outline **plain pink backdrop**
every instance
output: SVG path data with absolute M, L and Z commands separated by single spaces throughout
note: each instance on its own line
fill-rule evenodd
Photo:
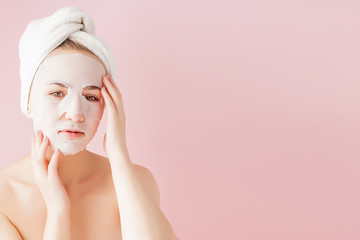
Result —
M 262 240 L 344 239 L 351 240 L 360 239 L 360 120 L 359 104 L 360 100 L 360 1 L 322 1 L 318 0 L 270 1 L 265 0 L 247 1 L 164 1 L 133 0 L 129 1 L 25 1 L 1 1 L 0 16 L 1 42 L 0 46 L 1 102 L 1 168 L 29 153 L 32 124 L 20 111 L 19 100 L 20 89 L 18 47 L 19 38 L 30 20 L 52 14 L 56 9 L 66 6 L 77 6 L 89 14 L 95 21 L 97 34 L 108 43 L 115 57 L 118 76 L 115 80 L 122 91 L 127 119 L 127 136 L 129 152 L 133 162 L 146 166 L 153 172 L 161 191 L 161 207 L 181 240 L 217 239 Z M 88 149 L 104 156 L 102 142 L 106 127 L 104 118 L 97 134 Z

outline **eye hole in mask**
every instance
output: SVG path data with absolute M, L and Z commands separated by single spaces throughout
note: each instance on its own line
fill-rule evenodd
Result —
M 51 92 L 49 95 L 54 97 L 58 99 L 62 98 L 64 95 L 65 94 L 61 91 L 53 91 L 55 92 Z M 86 95 L 85 98 L 90 102 L 96 102 L 100 101 L 98 97 L 91 95 Z M 61 94 L 62 94 L 62 96 L 58 95 Z

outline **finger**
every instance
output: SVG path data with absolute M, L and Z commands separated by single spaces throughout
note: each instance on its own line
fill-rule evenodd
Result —
M 47 167 L 44 162 L 37 162 L 33 164 L 34 174 L 35 178 L 41 180 L 46 179 L 47 175 Z
M 118 109 L 118 102 L 120 101 L 117 90 L 115 89 L 114 85 L 111 81 L 110 79 L 105 76 L 103 82 L 104 80 L 104 84 L 107 91 L 112 100 L 115 104 L 116 108 L 117 111 Z
M 32 136 L 31 147 L 31 154 L 33 157 L 34 153 L 34 149 L 35 135 Z
M 117 85 L 113 79 L 110 75 L 109 73 L 108 76 L 108 80 L 109 78 L 112 85 L 115 89 L 117 93 L 117 98 L 118 98 L 116 102 L 118 107 L 118 110 L 124 111 L 123 98 L 122 94 Z
M 40 148 L 42 140 L 43 140 L 43 135 L 41 130 L 38 130 L 37 133 L 35 144 L 35 153 L 37 153 L 39 148 Z
M 39 140 L 39 136 L 38 136 L 40 133 L 38 130 L 34 136 L 33 135 L 32 148 L 32 160 L 33 164 L 37 164 L 35 163 L 39 162 L 38 154 L 39 150 L 39 144 L 40 146 Z
M 48 144 L 48 140 L 45 136 L 43 139 L 43 142 L 40 143 L 40 147 L 36 152 L 35 156 L 33 157 L 34 159 L 33 165 L 36 175 L 42 178 L 47 176 L 47 170 L 46 155 Z
M 34 172 L 35 170 L 37 161 L 36 159 L 35 144 L 36 139 L 36 135 L 33 135 L 31 147 L 31 161 L 33 166 Z
M 103 146 L 103 147 L 106 152 L 106 132 L 104 135 Z
M 31 158 L 33 163 L 37 162 L 36 161 L 36 155 L 37 153 L 36 148 L 36 144 L 37 138 L 35 133 L 32 137 L 31 148 Z
M 108 109 L 108 113 L 112 115 L 117 114 L 116 106 L 115 105 L 113 101 L 110 96 L 105 87 L 104 86 L 101 90 L 101 92 L 105 101 L 105 103 Z
M 121 98 L 121 93 L 118 87 L 113 79 L 110 75 L 111 74 L 107 74 L 105 77 L 105 79 L 107 75 L 107 78 L 112 86 L 113 86 L 116 91 L 119 95 Z
M 58 148 L 52 156 L 48 167 L 49 178 L 56 179 L 58 179 L 59 175 L 58 174 L 58 166 L 60 151 Z
M 114 81 L 109 78 L 104 77 L 104 84 L 110 96 L 115 104 L 117 112 L 118 111 L 123 111 L 123 103 L 122 96 Z
M 41 161 L 44 162 L 46 161 L 46 155 L 49 141 L 47 137 L 45 136 L 43 139 L 43 140 L 40 146 L 40 150 L 39 154 L 38 154 Z
M 47 151 L 49 144 L 49 140 L 45 135 L 41 144 L 40 147 L 38 154 L 38 158 L 39 168 L 42 172 L 43 176 L 47 176 L 48 174 L 48 164 L 46 158 Z

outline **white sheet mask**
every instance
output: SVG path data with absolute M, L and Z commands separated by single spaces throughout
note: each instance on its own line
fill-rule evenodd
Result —
M 64 155 L 72 155 L 84 150 L 95 134 L 102 117 L 105 105 L 100 90 L 103 86 L 102 78 L 107 74 L 102 64 L 93 58 L 79 53 L 68 53 L 49 57 L 41 64 L 36 74 L 32 84 L 29 103 L 30 115 L 33 121 L 34 131 L 42 130 L 43 134 L 49 138 L 51 146 L 55 152 L 58 147 Z M 69 139 L 57 133 L 64 129 L 78 129 L 86 134 L 80 139 Z M 100 89 L 88 89 L 87 86 L 96 86 Z M 62 87 L 52 83 L 58 83 L 66 85 L 68 87 Z

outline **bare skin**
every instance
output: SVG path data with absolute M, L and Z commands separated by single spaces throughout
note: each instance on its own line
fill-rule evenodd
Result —
M 168 235 L 173 236 L 170 226 L 159 208 L 160 202 L 159 190 L 155 180 L 148 169 L 142 166 L 131 163 L 126 152 L 124 132 L 119 135 L 108 134 L 109 139 L 108 143 L 104 143 L 105 150 L 113 154 L 108 158 L 92 153 L 86 150 L 74 155 L 60 155 L 60 160 L 57 168 L 59 176 L 69 198 L 71 207 L 70 218 L 66 224 L 70 223 L 70 235 L 72 240 L 83 239 L 91 240 L 104 239 L 109 240 L 122 239 L 122 232 L 121 221 L 126 219 L 123 232 L 127 232 L 127 239 L 136 239 L 131 236 L 139 235 L 131 229 L 154 229 L 154 233 L 150 231 L 144 233 L 151 237 L 145 239 L 174 239 Z M 0 170 L 0 236 L 5 239 L 13 240 L 17 239 L 36 240 L 43 238 L 48 214 L 45 201 L 35 181 L 31 153 Z M 46 153 L 46 159 L 50 159 L 54 152 L 49 146 Z M 116 152 L 116 146 L 110 145 L 114 142 L 121 143 L 122 151 Z M 114 95 L 115 88 L 110 88 L 112 95 L 107 95 L 106 103 L 110 103 L 110 97 Z M 59 50 L 47 57 L 58 54 L 62 54 L 64 50 Z M 119 207 L 123 207 L 121 216 L 129 216 L 120 218 Z M 162 238 L 152 237 L 159 233 L 163 234 Z M 117 123 L 112 125 L 117 127 L 122 124 Z M 128 188 L 124 184 L 130 184 L 132 188 Z M 72 116 L 71 120 L 75 121 L 76 116 Z M 145 209 L 141 212 L 137 212 L 138 209 Z M 134 172 L 132 169 L 130 165 L 134 165 Z M 115 109 L 113 104 L 111 111 Z
M 117 202 L 108 159 L 93 153 L 87 151 L 94 165 L 98 170 L 89 178 L 80 183 L 66 187 L 71 203 L 71 239 L 121 239 L 121 228 L 120 219 Z M 45 203 L 34 181 L 30 155 L 28 155 L 13 163 L 0 171 L 0 210 L 11 222 L 18 231 L 23 239 L 35 240 L 42 239 L 44 232 L 47 214 Z M 141 165 L 136 165 L 139 171 L 141 175 Z

